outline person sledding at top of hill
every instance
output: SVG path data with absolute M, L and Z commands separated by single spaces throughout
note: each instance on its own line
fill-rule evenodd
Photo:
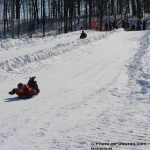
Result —
M 36 81 L 34 81 L 35 77 L 31 77 L 28 82 L 27 84 L 19 83 L 17 87 L 18 88 L 14 88 L 11 92 L 10 90 L 9 94 L 12 95 L 16 94 L 20 97 L 26 97 L 24 98 L 29 97 L 31 97 L 38 94 L 40 91 L 39 89 Z
M 80 39 L 83 39 L 87 37 L 87 35 L 82 29 L 82 32 L 80 36 Z

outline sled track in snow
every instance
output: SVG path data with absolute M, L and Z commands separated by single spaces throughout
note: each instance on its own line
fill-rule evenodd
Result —
M 0 63 L 0 72 L 7 71 L 12 71 L 17 68 L 17 69 L 26 65 L 30 63 L 34 63 L 35 62 L 44 60 L 49 58 L 53 56 L 57 56 L 67 52 L 73 49 L 80 47 L 80 46 L 89 44 L 93 42 L 107 38 L 108 36 L 114 32 L 115 31 L 111 31 L 106 34 L 107 33 L 105 33 L 101 35 L 95 36 L 97 37 L 92 37 L 82 40 L 79 39 L 75 41 L 66 43 L 64 44 L 58 44 L 55 46 L 51 48 L 46 49 L 37 51 L 37 52 L 30 54 L 31 53 L 21 56 L 8 60 L 4 61 Z

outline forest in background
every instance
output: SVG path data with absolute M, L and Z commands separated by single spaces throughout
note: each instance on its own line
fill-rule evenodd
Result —
M 150 12 L 150 0 L 0 0 L 0 36 L 5 38 L 6 37 L 18 38 L 26 35 L 32 38 L 35 34 L 38 36 L 45 36 L 47 32 L 53 34 L 57 34 L 70 32 L 82 29 L 92 29 L 102 31 L 111 30 L 115 28 L 122 27 L 128 30 L 146 30 L 146 22 Z M 131 24 L 131 20 L 134 20 Z

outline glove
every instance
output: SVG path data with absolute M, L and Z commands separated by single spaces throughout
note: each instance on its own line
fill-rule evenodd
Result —
M 15 94 L 15 89 L 14 89 L 8 93 L 11 95 Z
M 13 91 L 10 91 L 9 94 L 12 95 L 14 94 Z

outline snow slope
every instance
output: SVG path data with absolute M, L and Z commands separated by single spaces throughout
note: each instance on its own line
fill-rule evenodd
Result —
M 129 32 L 119 29 L 108 33 L 104 32 L 88 31 L 88 38 L 84 40 L 79 40 L 79 32 L 64 34 L 58 36 L 39 39 L 4 40 L 0 41 L 1 48 L 0 53 L 0 93 L 1 97 L 0 106 L 0 150 L 87 150 L 93 147 L 106 148 L 110 147 L 114 150 L 149 150 L 150 132 L 150 107 L 149 96 L 150 80 L 149 57 L 150 53 L 149 40 L 149 31 Z M 17 96 L 9 96 L 7 92 L 16 86 L 18 82 L 26 83 L 29 77 L 35 75 L 37 79 L 41 92 L 39 95 L 33 98 L 24 100 L 15 98 Z M 95 142 L 110 143 L 114 142 L 133 143 L 137 145 L 132 145 L 125 146 L 117 144 L 113 146 L 106 146 L 96 145 Z M 137 142 L 147 143 L 142 146 L 137 144 Z

